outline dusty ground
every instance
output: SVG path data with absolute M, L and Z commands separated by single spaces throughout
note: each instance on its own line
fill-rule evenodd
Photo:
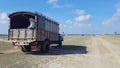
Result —
M 67 36 L 66 35 L 65 40 L 63 43 L 64 46 L 60 48 L 54 47 L 51 48 L 49 53 L 37 53 L 26 54 L 20 51 L 15 49 L 11 49 L 0 51 L 0 68 L 120 68 L 120 42 L 116 40 L 116 38 L 117 37 L 111 38 L 112 37 L 96 36 L 89 36 L 91 37 L 85 36 Z M 115 39 L 116 41 L 115 42 L 111 42 L 110 38 L 111 40 Z M 0 41 L 4 41 L 2 40 L 0 40 Z

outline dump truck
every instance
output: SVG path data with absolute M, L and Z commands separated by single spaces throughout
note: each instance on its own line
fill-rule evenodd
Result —
M 51 44 L 61 44 L 62 39 L 61 41 L 59 37 L 60 34 L 59 33 L 59 23 L 53 20 L 52 19 L 45 16 L 41 14 L 36 12 L 22 11 L 17 11 L 19 12 L 15 12 L 8 15 L 9 17 L 9 23 L 8 36 L 8 40 L 10 40 L 13 44 L 14 47 L 17 48 L 21 49 L 23 52 L 39 51 L 44 52 L 48 52 Z

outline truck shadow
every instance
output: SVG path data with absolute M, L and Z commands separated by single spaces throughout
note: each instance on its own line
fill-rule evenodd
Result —
M 0 53 L 0 54 L 4 54 L 5 53 Z
M 87 48 L 86 46 L 74 45 L 64 45 L 61 47 L 55 46 L 51 46 L 49 53 L 45 53 L 35 52 L 30 53 L 33 55 L 61 55 L 74 54 L 87 54 L 88 53 Z

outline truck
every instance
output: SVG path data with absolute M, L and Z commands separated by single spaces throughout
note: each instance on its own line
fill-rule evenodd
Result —
M 19 12 L 14 12 L 8 15 L 9 19 L 9 23 L 8 36 L 8 40 L 12 42 L 14 47 L 17 48 L 21 49 L 24 52 L 38 51 L 45 52 L 49 52 L 50 46 L 52 44 L 61 44 L 61 41 L 59 37 L 60 33 L 59 35 L 59 23 L 53 20 L 52 19 L 41 14 L 36 12 L 24 11 L 17 11 Z

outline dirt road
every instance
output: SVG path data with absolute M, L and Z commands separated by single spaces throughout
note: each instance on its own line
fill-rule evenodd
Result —
M 120 45 L 115 45 L 109 41 L 105 39 L 100 36 L 96 36 L 88 38 L 89 39 L 84 40 L 85 44 L 81 44 L 81 37 L 76 37 L 72 36 L 74 37 L 67 38 L 67 40 L 63 42 L 64 46 L 62 48 L 52 47 L 50 51 L 50 53 L 44 53 L 46 54 L 40 53 L 25 54 L 21 52 L 17 52 L 12 54 L 11 53 L 7 54 L 0 54 L 0 64 L 1 68 L 120 68 Z

